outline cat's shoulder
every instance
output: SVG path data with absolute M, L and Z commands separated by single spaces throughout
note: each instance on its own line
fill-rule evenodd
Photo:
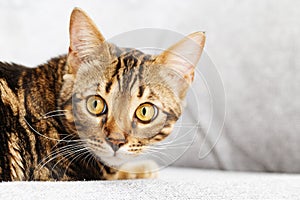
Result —
M 0 78 L 4 78 L 8 76 L 16 76 L 18 75 L 27 68 L 21 65 L 20 65 L 13 63 L 1 62 L 0 60 Z
M 6 91 L 9 89 L 15 92 L 17 92 L 16 91 L 18 87 L 18 80 L 24 70 L 26 70 L 26 67 L 12 63 L 10 63 L 0 62 L 0 91 L 2 94 L 3 90 L 7 90 Z

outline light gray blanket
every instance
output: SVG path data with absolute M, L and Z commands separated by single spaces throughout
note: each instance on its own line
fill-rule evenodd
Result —
M 171 167 L 161 171 L 159 179 L 149 180 L 135 180 L 113 181 L 98 181 L 76 182 L 18 182 L 0 183 L 0 200 L 21 199 L 44 199 L 58 200 L 75 199 L 167 199 L 202 199 L 206 200 L 211 199 L 270 199 L 274 200 L 279 199 L 300 199 L 300 175 L 271 174 L 261 173 L 247 173 L 231 172 L 215 171 L 186 168 L 177 168 Z

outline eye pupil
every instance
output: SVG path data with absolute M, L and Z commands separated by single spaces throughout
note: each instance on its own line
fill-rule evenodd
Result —
M 97 103 L 98 105 L 97 100 L 94 100 L 93 105 L 93 106 L 96 110 L 97 107 Z
M 142 110 L 142 114 L 145 116 L 146 115 L 147 109 L 144 107 Z

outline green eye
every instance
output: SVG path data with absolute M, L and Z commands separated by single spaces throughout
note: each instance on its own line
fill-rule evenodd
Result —
M 157 108 L 153 105 L 149 103 L 143 103 L 145 104 L 141 104 L 137 109 L 135 113 L 136 117 L 142 122 L 144 123 L 148 123 L 152 121 L 156 116 L 157 112 Z
M 87 109 L 91 114 L 95 115 L 99 115 L 103 114 L 106 110 L 106 104 L 104 100 L 99 96 L 92 96 L 88 97 L 86 104 Z

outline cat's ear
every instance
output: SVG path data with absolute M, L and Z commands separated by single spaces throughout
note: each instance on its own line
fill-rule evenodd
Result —
M 70 44 L 68 57 L 68 61 L 69 69 L 70 73 L 76 73 L 81 62 L 84 62 L 85 60 L 90 58 L 97 54 L 103 48 L 105 40 L 101 33 L 99 31 L 96 26 L 86 13 L 82 10 L 78 8 L 74 8 L 71 15 L 70 22 L 69 33 L 70 31 Z
M 163 52 L 156 58 L 156 62 L 163 65 L 163 67 L 168 70 L 162 70 L 167 73 L 165 77 L 174 87 L 174 89 L 178 91 L 180 96 L 184 96 L 187 88 L 193 80 L 194 76 L 194 70 L 201 56 L 204 47 L 205 41 L 205 32 L 196 32 L 187 36 Z M 171 70 L 175 73 L 170 73 Z

